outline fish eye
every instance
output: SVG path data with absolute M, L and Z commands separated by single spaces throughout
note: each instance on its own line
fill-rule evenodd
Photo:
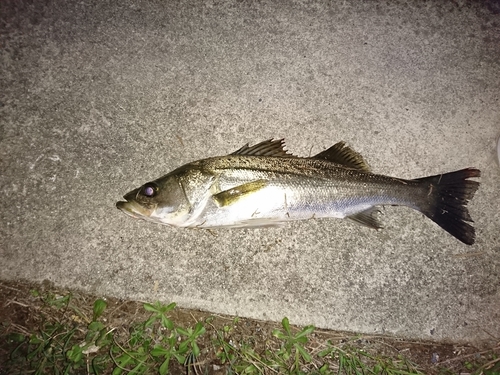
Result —
M 156 184 L 152 183 L 148 183 L 144 185 L 143 186 L 140 191 L 140 194 L 149 198 L 150 198 L 154 197 L 157 193 L 159 189 L 159 188 Z

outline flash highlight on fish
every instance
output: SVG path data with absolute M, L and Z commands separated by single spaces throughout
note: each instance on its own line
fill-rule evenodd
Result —
M 473 197 L 479 186 L 479 182 L 468 179 L 480 177 L 480 169 L 468 168 L 453 172 L 409 180 L 372 173 L 362 156 L 344 143 L 340 142 L 312 157 L 298 157 L 285 150 L 284 139 L 264 141 L 251 147 L 247 144 L 229 155 L 209 158 L 188 163 L 161 177 L 127 193 L 122 201 L 116 202 L 116 207 L 132 217 L 175 227 L 202 228 L 239 228 L 277 226 L 289 221 L 316 218 L 346 218 L 375 229 L 382 229 L 378 216 L 380 206 L 389 205 L 406 206 L 421 212 L 450 234 L 469 246 L 475 242 L 475 231 L 466 205 Z
M 500 135 L 497 140 L 497 160 L 500 167 Z

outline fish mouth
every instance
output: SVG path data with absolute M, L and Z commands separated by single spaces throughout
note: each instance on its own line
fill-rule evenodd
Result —
M 138 203 L 135 199 L 137 189 L 129 193 L 124 196 L 125 201 L 118 201 L 116 204 L 116 208 L 117 208 L 129 216 L 134 218 L 141 219 L 149 219 L 151 215 L 154 211 L 154 209 L 148 208 Z
M 144 217 L 144 213 L 140 211 L 140 206 L 139 208 L 137 204 L 134 204 L 134 202 L 126 201 L 118 201 L 116 204 L 116 208 L 117 208 L 129 216 L 139 219 Z

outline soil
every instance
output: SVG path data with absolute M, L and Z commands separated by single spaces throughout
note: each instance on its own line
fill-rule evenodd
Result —
M 97 297 L 77 291 L 59 290 L 48 282 L 37 285 L 24 282 L 0 281 L 0 375 L 6 374 L 2 369 L 2 364 L 8 363 L 11 351 L 20 344 L 7 339 L 13 333 L 19 333 L 29 337 L 31 333 L 39 332 L 43 322 L 49 317 L 59 322 L 67 321 L 72 324 L 80 324 L 84 329 L 87 323 L 78 316 L 90 317 L 87 321 L 91 321 L 93 304 Z M 388 356 L 396 360 L 402 356 L 415 364 L 424 374 L 468 374 L 472 372 L 465 367 L 467 362 L 483 364 L 500 356 L 500 342 L 493 348 L 477 348 L 471 345 L 420 341 L 380 335 L 375 336 L 316 329 L 309 337 L 309 341 L 304 346 L 313 354 L 325 348 L 328 339 L 333 345 L 342 345 L 348 342 L 350 347 L 355 347 L 377 356 Z M 227 374 L 227 365 L 220 362 L 216 352 L 219 348 L 214 345 L 214 337 L 225 331 L 224 339 L 236 346 L 242 343 L 250 343 L 256 353 L 279 349 L 280 342 L 272 335 L 273 329 L 283 329 L 280 323 L 212 314 L 207 312 L 185 309 L 177 307 L 168 314 L 172 321 L 179 327 L 193 327 L 199 321 L 204 321 L 207 332 L 197 340 L 202 353 L 197 361 L 209 374 Z M 105 298 L 107 307 L 101 319 L 107 326 L 114 328 L 115 334 L 124 338 L 128 337 L 131 323 L 145 321 L 152 315 L 143 308 L 143 302 L 121 300 L 113 298 Z M 33 295 L 32 290 L 38 291 L 39 295 L 49 294 L 63 296 L 71 294 L 71 310 L 79 309 L 80 314 L 76 315 L 64 309 L 57 309 L 46 304 L 40 296 Z M 172 369 L 172 373 L 186 373 L 185 368 Z M 293 331 L 301 329 L 294 326 Z M 316 356 L 315 361 L 322 360 Z

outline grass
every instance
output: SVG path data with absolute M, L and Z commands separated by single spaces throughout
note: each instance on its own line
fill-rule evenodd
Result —
M 478 374 L 491 375 L 500 374 L 500 346 L 481 351 L 473 347 L 409 341 L 381 336 L 367 336 L 317 330 L 314 326 L 294 327 L 285 316 L 280 323 L 264 322 L 240 318 L 217 316 L 205 313 L 180 309 L 174 304 L 125 302 L 55 291 L 50 288 L 29 288 L 22 284 L 8 285 L 4 283 L 0 287 L 1 292 L 6 291 L 0 312 L 1 326 L 0 374 L 188 374 L 428 374 Z

